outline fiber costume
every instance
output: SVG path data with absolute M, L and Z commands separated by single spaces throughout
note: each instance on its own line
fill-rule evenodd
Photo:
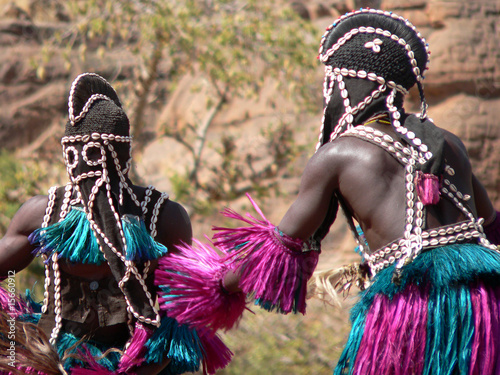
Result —
M 405 167 L 406 220 L 404 236 L 380 249 L 370 250 L 358 231 L 354 230 L 372 285 L 362 293 L 360 301 L 351 311 L 352 331 L 334 374 L 435 374 L 448 373 L 471 374 L 496 374 L 500 369 L 497 359 L 500 348 L 498 322 L 500 256 L 497 247 L 488 240 L 483 229 L 483 219 L 475 217 L 469 208 L 470 196 L 460 193 L 454 181 L 455 172 L 444 160 L 445 143 L 442 135 L 427 117 L 423 86 L 423 74 L 427 68 L 429 53 L 427 44 L 410 22 L 390 12 L 362 9 L 341 17 L 328 29 L 321 42 L 319 58 L 325 65 L 324 95 L 326 103 L 323 124 L 317 148 L 339 137 L 356 137 L 381 147 Z M 426 229 L 426 207 L 437 203 L 441 199 L 450 200 L 468 220 L 445 227 Z M 359 103 L 351 103 L 344 81 L 347 77 L 376 82 L 373 92 Z M 402 108 L 402 98 L 414 84 L 418 86 L 423 107 L 419 115 L 406 115 Z M 344 113 L 338 120 L 328 118 L 328 108 L 335 86 L 343 99 Z M 353 124 L 372 122 L 376 119 L 388 122 L 401 136 L 397 139 L 367 126 Z M 378 117 L 366 118 L 363 113 L 365 108 L 378 109 Z M 496 224 L 488 237 L 494 242 L 499 229 Z M 354 225 L 351 216 L 347 215 L 352 229 Z M 338 123 L 332 130 L 327 125 Z
M 305 242 L 291 238 L 267 221 L 255 204 L 263 220 L 240 216 L 227 208 L 223 213 L 249 225 L 241 228 L 215 228 L 215 245 L 226 253 L 220 262 L 219 275 L 227 269 L 237 269 L 241 272 L 240 286 L 243 291 L 255 297 L 257 304 L 270 310 L 305 313 L 306 285 L 316 267 L 321 242 L 337 214 L 338 206 L 342 206 L 359 247 L 362 258 L 361 265 L 343 267 L 335 277 L 339 288 L 345 290 L 353 283 L 366 288 L 351 313 L 352 331 L 334 374 L 500 374 L 500 291 L 499 217 L 487 227 L 483 227 L 484 219 L 476 217 L 470 196 L 459 191 L 455 171 L 445 158 L 449 150 L 443 134 L 428 118 L 423 88 L 423 76 L 429 60 L 428 45 L 409 21 L 390 12 L 362 9 L 342 16 L 327 30 L 320 45 L 319 58 L 325 65 L 324 97 L 325 109 L 317 149 L 340 138 L 355 137 L 381 148 L 398 161 L 404 168 L 406 212 L 403 236 L 379 249 L 370 249 L 339 193 L 335 193 L 324 221 L 310 240 Z M 452 203 L 466 220 L 454 224 L 430 229 L 427 225 L 427 209 L 445 199 Z M 404 97 L 416 83 L 421 99 L 421 113 L 414 115 L 405 114 L 402 106 Z M 387 124 L 395 131 L 396 137 L 367 126 L 376 121 Z M 185 321 L 196 320 L 196 313 L 192 311 Z M 180 270 L 173 264 L 167 264 L 173 274 Z M 166 298 L 173 305 L 181 304 L 174 298 Z M 173 278 L 164 282 L 175 285 Z
M 15 309 L 9 307 L 5 292 L 0 300 L 5 311 L 19 322 L 35 323 L 47 336 L 59 355 L 61 372 L 76 374 L 133 374 L 137 366 L 146 363 L 161 363 L 167 356 L 171 362 L 160 374 L 178 374 L 201 370 L 210 374 L 228 364 L 232 354 L 215 333 L 201 327 L 197 330 L 177 322 L 171 314 L 168 318 L 164 312 L 169 306 L 157 307 L 157 274 L 161 269 L 162 259 L 166 257 L 168 249 L 155 240 L 159 216 L 168 196 L 151 186 L 135 191 L 127 176 L 131 165 L 131 140 L 129 122 L 116 93 L 106 80 L 96 74 L 86 73 L 77 77 L 71 87 L 69 98 L 69 120 L 62 142 L 63 154 L 70 181 L 64 186 L 51 188 L 42 227 L 31 234 L 30 240 L 36 247 L 35 253 L 43 259 L 45 264 L 45 291 L 42 305 L 19 299 Z M 60 266 L 62 261 L 77 264 L 99 265 L 105 263 L 109 265 L 112 276 L 98 280 L 76 277 L 65 272 Z M 117 328 L 106 343 L 86 338 L 93 329 Z M 44 373 L 22 364 L 17 367 L 31 373 Z

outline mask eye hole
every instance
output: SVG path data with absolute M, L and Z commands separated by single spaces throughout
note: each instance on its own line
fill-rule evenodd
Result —
M 66 161 L 67 167 L 70 168 L 75 168 L 78 163 L 78 152 L 75 147 L 70 146 L 65 149 Z
M 89 166 L 95 166 L 103 163 L 105 159 L 105 154 L 103 149 L 100 143 L 96 142 L 90 142 L 84 146 L 82 153 L 83 158 Z

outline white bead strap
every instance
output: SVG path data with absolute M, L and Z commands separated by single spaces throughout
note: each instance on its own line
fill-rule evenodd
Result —
M 98 99 L 107 100 L 115 102 L 107 96 L 102 94 L 93 94 L 87 101 L 83 108 L 78 115 L 75 116 L 74 109 L 74 95 L 77 85 L 83 77 L 88 76 L 92 76 L 97 77 L 107 83 L 110 89 L 114 91 L 111 85 L 102 77 L 94 73 L 82 73 L 74 80 L 70 89 L 70 92 L 68 100 L 68 113 L 70 122 L 72 126 L 82 118 L 83 118 L 88 111 L 92 103 Z
M 440 192 L 450 199 L 470 220 L 451 226 L 429 229 L 431 230 L 423 231 L 423 204 L 418 200 L 415 191 L 416 170 L 415 165 L 425 163 L 426 158 L 412 146 L 404 147 L 401 143 L 394 140 L 391 136 L 373 128 L 361 125 L 346 131 L 339 137 L 352 136 L 362 138 L 383 148 L 398 160 L 405 165 L 406 193 L 406 223 L 404 233 L 402 238 L 370 254 L 366 252 L 363 253 L 365 259 L 368 263 L 373 274 L 397 262 L 396 268 L 400 268 L 404 265 L 414 260 L 424 248 L 440 246 L 469 240 L 476 237 L 482 245 L 493 250 L 500 252 L 499 248 L 488 241 L 484 233 L 482 226 L 484 219 L 476 219 L 472 213 L 459 199 L 466 201 L 466 196 L 459 192 L 456 186 L 447 179 L 443 179 L 444 185 Z M 451 166 L 446 166 L 445 171 L 451 176 L 455 174 Z

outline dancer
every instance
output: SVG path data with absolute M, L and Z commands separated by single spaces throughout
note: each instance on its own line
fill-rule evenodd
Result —
M 317 265 L 321 244 L 341 206 L 359 246 L 362 261 L 338 271 L 319 273 L 320 285 L 345 290 L 354 283 L 364 289 L 351 314 L 352 330 L 334 374 L 394 374 L 464 373 L 497 374 L 500 370 L 500 277 L 499 231 L 500 220 L 482 185 L 474 175 L 464 146 L 458 137 L 438 127 L 428 118 L 423 86 L 424 75 L 429 61 L 428 45 L 413 25 L 407 20 L 391 12 L 362 8 L 342 16 L 328 28 L 321 41 L 319 59 L 325 66 L 324 96 L 325 100 L 324 114 L 317 149 L 304 170 L 298 196 L 277 227 L 269 222 L 254 204 L 262 219 L 241 216 L 228 208 L 223 212 L 226 216 L 244 221 L 248 225 L 240 228 L 215 228 L 215 246 L 229 253 L 222 260 L 221 285 L 229 292 L 241 290 L 255 297 L 258 304 L 271 311 L 305 313 L 306 285 Z M 420 93 L 422 111 L 418 114 L 407 114 L 403 108 L 405 94 L 416 85 Z M 168 298 L 173 305 L 177 304 L 176 298 Z
M 59 364 L 53 366 L 53 373 L 85 374 L 86 369 L 102 373 L 173 374 L 197 371 L 203 366 L 205 372 L 211 373 L 227 364 L 232 354 L 215 334 L 202 329 L 198 332 L 166 316 L 157 306 L 157 292 L 160 288 L 155 281 L 155 273 L 162 258 L 168 257 L 182 244 L 190 244 L 192 233 L 189 217 L 183 207 L 152 186 L 145 187 L 132 184 L 129 175 L 131 164 L 131 140 L 129 122 L 115 91 L 105 79 L 94 73 L 84 73 L 74 80 L 69 95 L 69 119 L 61 143 L 69 181 L 65 186 L 51 188 L 48 195 L 33 197 L 18 210 L 0 244 L 0 275 L 6 277 L 25 268 L 38 255 L 45 263 L 44 299 L 41 307 L 29 299 L 18 298 L 5 291 L 0 299 L 3 310 L 1 327 L 9 317 L 16 321 L 15 335 L 11 339 L 3 331 L 0 338 L 14 341 L 18 353 L 28 353 L 33 346 L 44 347 L 53 362 L 53 351 L 58 352 Z M 46 369 L 38 369 L 33 356 L 19 355 L 12 361 L 2 355 L 0 366 L 7 373 L 15 367 L 29 373 L 47 373 Z M 38 336 L 39 340 L 29 339 Z

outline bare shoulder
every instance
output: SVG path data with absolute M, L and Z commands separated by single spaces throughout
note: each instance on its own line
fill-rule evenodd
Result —
M 159 242 L 165 245 L 170 250 L 177 245 L 181 243 L 185 243 L 190 244 L 192 239 L 192 228 L 189 216 L 185 208 L 179 203 L 168 199 L 163 205 L 158 217 L 157 228 L 158 233 L 156 239 Z
M 0 276 L 4 276 L 11 270 L 19 271 L 27 267 L 34 257 L 32 253 L 34 246 L 30 243 L 29 236 L 33 231 L 41 227 L 48 202 L 48 197 L 40 195 L 32 198 L 22 205 L 12 219 L 4 237 L 0 241 Z
M 41 227 L 48 203 L 48 195 L 38 195 L 31 198 L 22 205 L 12 219 L 11 223 L 7 232 L 13 231 L 18 234 L 29 235 L 35 230 Z
M 381 159 L 386 159 L 389 155 L 383 149 L 370 143 L 365 140 L 354 137 L 341 137 L 330 143 L 326 144 L 318 150 L 316 154 L 311 160 L 313 165 L 324 168 L 335 168 L 338 172 L 343 171 L 350 167 L 354 167 L 358 168 L 363 165 L 367 166 L 374 165 L 380 165 Z
M 309 161 L 308 166 L 318 168 L 330 168 L 342 163 L 347 160 L 354 158 L 359 154 L 355 151 L 360 149 L 363 144 L 367 143 L 351 137 L 347 137 L 343 138 L 339 138 L 320 147 Z
M 190 218 L 185 208 L 180 204 L 168 198 L 161 205 L 156 224 L 157 233 L 155 239 L 158 242 L 166 246 L 170 251 L 175 250 L 175 245 L 182 243 L 191 243 L 192 235 L 192 230 Z M 138 197 L 144 197 L 145 193 L 150 187 L 134 185 L 133 188 Z

